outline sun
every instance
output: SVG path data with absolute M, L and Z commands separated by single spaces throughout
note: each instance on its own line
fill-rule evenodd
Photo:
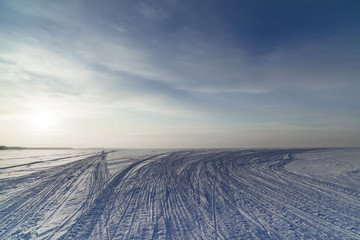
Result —
M 31 125 L 34 129 L 35 130 L 44 132 L 49 131 L 56 125 L 58 119 L 57 114 L 51 111 L 40 111 L 42 112 L 37 112 L 30 115 L 30 123 Z

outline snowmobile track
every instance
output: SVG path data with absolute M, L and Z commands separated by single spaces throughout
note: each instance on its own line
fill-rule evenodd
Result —
M 0 239 L 7 239 L 360 239 L 360 190 L 290 171 L 285 165 L 298 160 L 295 155 L 312 150 L 304 149 L 234 150 L 186 150 L 159 154 L 135 161 L 110 176 L 107 164 L 107 153 L 102 152 L 61 166 L 53 167 L 25 176 L 0 180 Z

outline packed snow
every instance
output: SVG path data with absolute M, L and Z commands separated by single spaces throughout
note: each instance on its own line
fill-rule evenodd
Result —
M 254 149 L 248 150 L 226 149 L 178 150 L 122 150 L 9 150 L 0 152 L 0 239 L 360 239 L 360 149 Z

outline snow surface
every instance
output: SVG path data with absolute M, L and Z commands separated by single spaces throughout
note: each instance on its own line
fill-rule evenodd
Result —
M 360 189 L 360 149 L 356 149 L 324 149 L 309 151 L 296 155 L 297 161 L 292 162 L 285 167 L 289 170 L 296 172 L 300 174 L 306 175 L 323 179 L 323 180 L 345 185 Z
M 31 151 L 0 151 L 0 239 L 360 239 L 360 228 L 359 149 L 312 149 L 210 150 L 129 150 L 97 151 L 93 150 Z
M 60 149 L 62 150 L 12 150 L 0 151 L 0 178 L 19 176 L 28 174 L 39 170 L 44 168 L 51 167 L 84 158 L 85 156 L 89 156 L 94 154 L 97 152 L 94 150 L 66 150 Z

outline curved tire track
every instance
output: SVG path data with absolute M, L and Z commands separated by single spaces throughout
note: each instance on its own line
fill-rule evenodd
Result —
M 135 162 L 111 177 L 108 172 L 105 157 L 100 154 L 31 176 L 36 180 L 31 189 L 20 191 L 13 191 L 13 196 L 0 201 L 0 237 L 15 237 L 26 233 L 25 227 L 41 227 L 40 219 L 52 219 L 51 211 L 56 212 L 58 208 L 65 208 L 74 194 L 84 198 L 76 207 L 74 212 L 67 216 L 60 226 L 49 230 L 41 235 L 26 235 L 31 237 L 65 239 L 360 239 L 360 190 L 339 185 L 289 171 L 285 166 L 292 161 L 297 161 L 296 154 L 309 150 L 303 149 L 288 150 L 212 150 L 180 151 L 157 155 Z M 12 182 L 0 182 L 0 187 Z M 81 188 L 85 189 L 82 194 L 77 193 Z M 64 192 L 67 197 L 59 198 Z M 23 178 L 21 183 L 30 181 Z

